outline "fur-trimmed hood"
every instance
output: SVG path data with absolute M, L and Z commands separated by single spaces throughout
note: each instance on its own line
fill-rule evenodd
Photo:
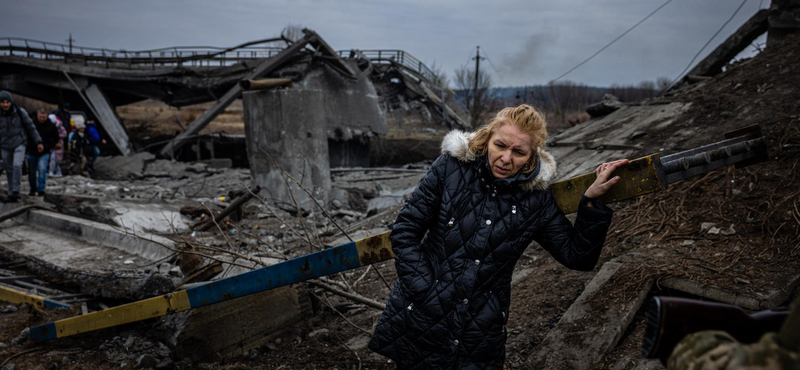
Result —
M 539 167 L 538 172 L 535 177 L 522 185 L 522 188 L 529 191 L 540 190 L 546 190 L 549 186 L 556 178 L 557 170 L 556 162 L 552 155 L 547 152 L 540 147 L 537 151 L 538 157 L 537 166 Z M 474 136 L 475 132 L 469 133 L 457 130 L 453 130 L 446 135 L 442 141 L 441 150 L 441 154 L 447 154 L 463 162 L 471 162 L 479 158 L 469 151 L 468 146 L 470 139 Z

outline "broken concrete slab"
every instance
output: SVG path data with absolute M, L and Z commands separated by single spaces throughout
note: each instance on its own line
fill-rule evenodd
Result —
M 382 210 L 392 207 L 404 204 L 406 197 L 411 195 L 416 188 L 417 187 L 413 187 L 405 189 L 385 195 L 380 195 L 369 200 L 367 211 L 367 215 L 371 215 L 379 212 Z
M 645 299 L 652 285 L 652 279 L 641 286 L 639 292 L 620 302 L 615 302 L 609 306 L 602 304 L 608 297 L 602 296 L 603 292 L 613 280 L 615 274 L 621 269 L 625 256 L 605 263 L 595 277 L 587 284 L 586 288 L 571 306 L 556 325 L 547 335 L 526 362 L 528 366 L 535 368 L 562 369 L 592 369 L 599 360 L 615 346 L 632 320 L 634 315 Z
M 142 177 L 146 161 L 154 160 L 156 156 L 148 152 L 141 152 L 129 156 L 99 157 L 95 163 L 95 173 L 97 177 L 112 179 L 125 179 L 138 178 Z
M 175 349 L 178 356 L 193 362 L 221 357 L 228 358 L 239 356 L 252 349 L 261 346 L 286 327 L 311 317 L 313 311 L 308 294 L 303 288 L 282 287 L 191 310 L 170 315 L 161 329 L 167 336 L 167 342 Z
M 159 274 L 140 270 L 115 270 L 111 267 L 96 270 L 75 268 L 62 266 L 44 260 L 41 255 L 35 257 L 30 255 L 30 248 L 34 247 L 33 243 L 17 240 L 0 241 L 0 260 L 8 261 L 23 262 L 26 269 L 40 278 L 49 281 L 62 285 L 77 286 L 82 293 L 108 298 L 138 300 L 172 292 L 177 285 L 175 280 Z M 82 255 L 72 255 L 69 261 L 77 265 L 85 266 L 90 262 L 99 263 L 118 262 L 124 259 L 109 256 L 105 253 L 91 254 L 91 252 L 108 252 L 101 249 L 95 249 L 90 246 L 82 250 Z M 71 246 L 66 239 L 58 239 L 51 236 L 47 239 L 54 245 L 66 248 Z M 76 252 L 77 248 L 59 252 L 57 256 L 45 255 L 52 260 L 68 256 L 70 252 Z M 84 256 L 83 262 L 79 259 Z
M 632 159 L 638 149 L 630 138 L 637 131 L 655 132 L 666 129 L 675 121 L 677 117 L 689 108 L 690 104 L 673 102 L 668 104 L 646 105 L 627 105 L 600 119 L 593 120 L 566 130 L 548 139 L 549 151 L 556 159 L 558 163 L 558 180 L 565 180 L 594 170 L 598 164 L 624 158 Z M 590 143 L 597 143 L 597 149 L 583 148 L 578 146 L 558 145 L 562 143 Z M 603 149 L 604 146 L 615 146 L 622 149 L 615 150 Z M 689 135 L 689 133 L 677 133 L 681 135 Z
M 85 241 L 126 252 L 154 262 L 165 258 L 172 253 L 169 249 L 175 249 L 175 244 L 169 239 L 135 230 L 116 227 L 92 221 L 48 211 L 36 210 L 16 218 L 21 222 L 37 228 L 51 231 L 72 237 L 76 237 Z
M 609 94 L 605 94 L 600 102 L 593 104 L 589 105 L 585 110 L 591 117 L 596 118 L 600 117 L 605 116 L 623 107 L 624 105 L 616 96 Z
M 115 224 L 127 230 L 137 233 L 142 232 L 171 235 L 175 233 L 190 232 L 190 227 L 191 219 L 172 209 L 164 205 L 156 204 L 138 204 L 118 202 L 109 202 L 105 205 L 116 210 L 116 215 L 111 217 Z

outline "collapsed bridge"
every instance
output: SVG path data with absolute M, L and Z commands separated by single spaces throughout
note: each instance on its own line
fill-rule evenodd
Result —
M 0 38 L 0 84 L 14 93 L 51 103 L 70 102 L 75 109 L 85 111 L 96 117 L 121 154 L 128 155 L 134 151 L 129 136 L 115 111 L 117 107 L 149 99 L 160 101 L 175 107 L 214 101 L 214 105 L 196 119 L 172 142 L 160 151 L 163 156 L 170 156 L 190 137 L 197 134 L 233 101 L 242 96 L 238 81 L 252 78 L 275 77 L 299 80 L 306 71 L 296 67 L 300 64 L 323 65 L 339 74 L 347 81 L 369 80 L 378 96 L 379 106 L 385 110 L 397 106 L 400 94 L 423 102 L 432 110 L 439 113 L 450 128 L 467 128 L 469 112 L 456 98 L 454 92 L 429 68 L 419 60 L 402 50 L 335 51 L 314 31 L 304 30 L 305 36 L 298 40 L 275 38 L 254 41 L 228 48 L 203 46 L 195 47 L 173 47 L 140 51 L 113 50 L 51 43 L 21 38 Z

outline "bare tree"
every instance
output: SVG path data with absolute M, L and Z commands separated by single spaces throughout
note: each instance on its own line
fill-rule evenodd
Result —
M 448 77 L 446 73 L 443 69 L 443 67 L 439 66 L 435 60 L 432 64 L 430 64 L 429 68 L 433 73 L 440 81 L 446 85 L 448 85 L 449 84 Z
M 465 100 L 465 104 L 472 115 L 472 122 L 470 123 L 472 127 L 477 127 L 489 117 L 496 104 L 495 99 L 490 95 L 489 90 L 492 84 L 490 76 L 483 70 L 479 71 L 478 76 L 477 93 L 475 90 L 475 69 L 464 66 L 455 70 L 455 85 L 457 89 L 461 91 L 461 95 Z
M 566 122 L 566 116 L 569 111 L 580 111 L 588 104 L 590 99 L 588 86 L 567 80 L 562 82 L 556 83 L 552 82 L 548 83 L 547 88 L 548 100 L 547 109 L 559 116 L 562 122 Z
M 671 83 L 671 79 L 667 77 L 658 77 L 656 80 L 656 88 L 657 88 L 659 92 L 664 90 L 669 87 Z
M 651 98 L 655 96 L 657 92 L 656 87 L 656 82 L 648 80 L 644 80 L 640 82 L 638 87 L 640 96 L 640 98 Z

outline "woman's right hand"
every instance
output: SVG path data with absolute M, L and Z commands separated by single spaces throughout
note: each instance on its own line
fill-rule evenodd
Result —
M 601 164 L 596 170 L 596 179 L 592 185 L 584 192 L 585 196 L 592 199 L 597 198 L 603 195 L 615 184 L 620 180 L 619 175 L 609 179 L 614 170 L 629 163 L 628 159 L 622 159 L 615 161 Z

